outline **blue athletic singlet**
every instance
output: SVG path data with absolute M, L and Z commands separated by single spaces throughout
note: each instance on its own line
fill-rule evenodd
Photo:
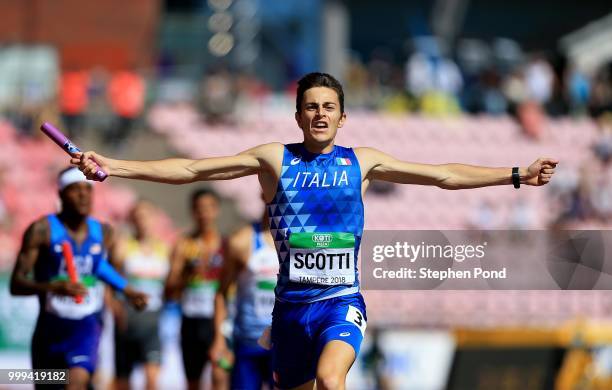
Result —
M 72 297 L 59 296 L 49 293 L 41 298 L 41 315 L 50 314 L 57 317 L 69 319 L 80 319 L 92 315 L 98 315 L 102 309 L 103 305 L 104 285 L 96 278 L 95 271 L 100 261 L 106 257 L 106 253 L 103 243 L 103 233 L 101 223 L 92 218 L 87 218 L 88 235 L 82 244 L 77 245 L 64 226 L 56 215 L 49 215 L 48 220 L 50 228 L 50 249 L 42 261 L 37 261 L 35 269 L 35 279 L 40 282 L 51 282 L 55 280 L 68 280 L 68 275 L 61 244 L 66 240 L 71 244 L 75 266 L 81 283 L 87 288 L 88 293 L 81 303 L 76 303 Z
M 34 270 L 35 281 L 47 282 L 69 279 L 61 243 L 67 241 L 71 244 L 75 266 L 81 283 L 87 288 L 88 294 L 83 298 L 81 303 L 76 303 L 73 297 L 61 296 L 49 293 L 39 295 L 40 311 L 32 342 L 32 363 L 34 368 L 56 368 L 80 366 L 93 373 L 96 365 L 98 344 L 101 331 L 101 312 L 103 307 L 104 287 L 95 275 L 98 265 L 106 256 L 103 240 L 102 224 L 93 218 L 87 218 L 88 235 L 85 240 L 78 246 L 56 215 L 49 215 L 47 219 L 50 227 L 50 246 L 48 252 L 40 254 Z
M 271 317 L 275 299 L 274 290 L 276 283 L 278 268 L 277 254 L 274 248 L 267 245 L 263 236 L 266 232 L 262 231 L 260 223 L 254 223 L 253 228 L 252 252 L 244 270 L 239 274 L 237 282 L 236 311 L 234 330 L 234 340 L 247 344 L 257 345 L 257 341 L 265 328 L 271 324 Z
M 292 302 L 312 302 L 357 293 L 359 289 L 357 257 L 363 229 L 364 212 L 361 194 L 361 173 L 358 161 L 352 149 L 336 145 L 329 154 L 312 154 L 300 143 L 285 145 L 281 174 L 275 197 L 268 205 L 271 231 L 279 257 L 280 269 L 275 295 L 279 301 Z

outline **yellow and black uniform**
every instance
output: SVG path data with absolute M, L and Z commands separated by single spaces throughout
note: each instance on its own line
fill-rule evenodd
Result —
M 169 271 L 169 248 L 163 241 L 154 240 L 144 245 L 134 239 L 129 239 L 126 244 L 126 257 L 124 261 L 124 271 L 131 285 L 136 289 L 147 294 L 149 298 L 146 310 L 142 312 L 137 312 L 130 306 L 126 307 L 127 315 L 125 327 L 115 325 L 115 362 L 116 376 L 123 379 L 129 378 L 135 363 L 161 363 L 161 348 L 159 334 L 159 318 L 163 303 L 164 282 Z

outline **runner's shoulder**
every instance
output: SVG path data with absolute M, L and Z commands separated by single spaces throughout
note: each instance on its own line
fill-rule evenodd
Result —
M 251 148 L 241 153 L 242 154 L 249 154 L 254 155 L 258 157 L 274 157 L 277 155 L 282 155 L 284 148 L 284 144 L 277 142 L 270 142 L 272 143 L 261 144 Z
M 47 216 L 43 216 L 31 223 L 26 230 L 24 234 L 24 242 L 31 244 L 39 244 L 48 243 L 50 240 L 50 227 Z
M 254 157 L 269 171 L 275 171 L 279 169 L 282 164 L 283 155 L 284 153 L 284 144 L 277 142 L 273 142 L 271 143 L 261 144 L 243 152 L 240 154 L 246 154 L 250 155 Z
M 356 155 L 358 155 L 369 156 L 382 154 L 382 152 L 376 148 L 370 147 L 357 146 L 352 148 Z
M 371 147 L 354 147 L 353 150 L 362 168 L 366 167 L 371 168 L 379 164 L 383 160 L 388 156 L 379 150 Z
M 194 229 L 195 230 L 190 230 L 186 231 L 181 234 L 180 235 L 176 243 L 180 246 L 192 245 L 196 245 L 200 242 L 201 238 L 200 236 L 200 232 Z
M 253 228 L 251 224 L 240 227 L 236 230 L 228 237 L 227 244 L 230 249 L 234 251 L 238 250 L 242 252 L 249 249 L 252 240 L 253 234 Z
M 173 246 L 173 248 L 174 252 L 179 254 L 182 255 L 188 245 L 195 243 L 193 242 L 197 240 L 193 237 L 193 233 L 189 232 L 185 232 L 180 235 L 176 240 Z
M 102 229 L 103 235 L 105 240 L 110 240 L 115 238 L 115 232 L 113 228 L 110 224 L 105 222 L 101 222 L 100 224 Z
M 40 217 L 31 223 L 28 228 L 30 228 L 40 230 L 48 230 L 50 229 L 49 220 L 47 215 Z

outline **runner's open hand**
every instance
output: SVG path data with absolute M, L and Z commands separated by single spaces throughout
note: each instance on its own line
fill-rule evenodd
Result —
M 133 289 L 128 285 L 123 292 L 125 296 L 129 302 L 135 309 L 139 310 L 143 310 L 147 306 L 148 300 L 148 295 Z

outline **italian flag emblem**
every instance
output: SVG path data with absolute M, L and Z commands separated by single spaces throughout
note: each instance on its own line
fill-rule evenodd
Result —
M 336 161 L 337 165 L 341 165 L 345 166 L 347 165 L 351 165 L 351 160 L 348 158 L 336 158 Z

